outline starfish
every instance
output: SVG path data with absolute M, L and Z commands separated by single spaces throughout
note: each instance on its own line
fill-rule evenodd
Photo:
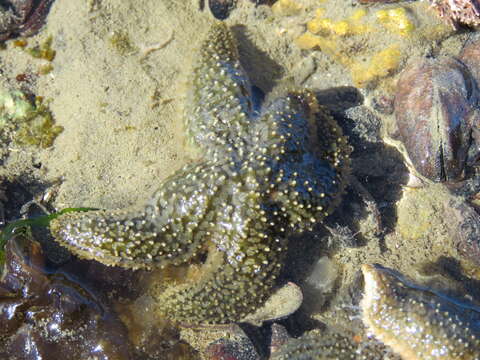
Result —
M 381 343 L 370 341 L 364 341 L 360 340 L 355 337 L 333 332 L 319 334 L 312 331 L 303 335 L 299 338 L 293 339 L 284 344 L 272 357 L 272 360 L 350 360 L 354 359 L 363 360 L 382 360 L 386 358 L 385 355 L 389 355 L 388 359 L 398 359 L 390 356 L 389 350 L 384 347 Z
M 192 323 L 224 323 L 239 320 L 265 302 L 283 265 L 282 261 L 291 235 L 306 230 L 332 212 L 344 191 L 349 159 L 350 148 L 338 125 L 318 104 L 310 91 L 294 91 L 271 101 L 261 112 L 255 109 L 251 83 L 241 66 L 234 38 L 225 25 L 217 23 L 210 29 L 198 55 L 186 106 L 186 128 L 189 139 L 204 152 L 202 162 L 186 166 L 161 183 L 158 190 L 143 208 L 99 211 L 63 215 L 51 223 L 51 230 L 57 241 L 81 257 L 133 269 L 160 267 L 185 263 L 208 251 L 204 266 L 205 274 L 199 281 L 186 283 L 163 292 L 159 301 L 166 315 L 180 321 Z
M 382 342 L 389 346 L 405 360 L 432 360 L 437 359 L 454 360 L 480 360 L 480 308 L 453 298 L 439 292 L 412 283 L 391 270 L 380 266 L 362 265 L 365 282 L 365 293 L 361 303 L 363 322 L 371 333 Z

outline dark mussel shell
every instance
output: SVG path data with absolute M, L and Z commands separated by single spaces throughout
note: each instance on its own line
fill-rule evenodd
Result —
M 479 119 L 478 102 L 478 87 L 470 71 L 461 61 L 451 57 L 443 57 L 436 59 L 417 59 L 408 66 L 401 75 L 397 87 L 394 104 L 396 120 L 398 127 L 398 139 L 402 141 L 415 168 L 423 176 L 434 181 L 456 181 L 462 178 L 469 148 L 472 142 L 472 127 L 476 125 Z
M 473 77 L 477 83 L 477 85 L 480 84 L 480 34 L 475 33 L 471 38 L 466 44 L 460 53 L 459 58 L 469 69 Z

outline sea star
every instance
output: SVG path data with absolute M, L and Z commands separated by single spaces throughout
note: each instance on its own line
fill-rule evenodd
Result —
M 166 180 L 144 208 L 67 214 L 52 222 L 51 228 L 56 240 L 81 257 L 128 268 L 147 268 L 184 263 L 209 248 L 204 275 L 197 283 L 189 282 L 164 293 L 160 302 L 166 315 L 187 322 L 208 322 L 223 323 L 239 320 L 262 304 L 270 294 L 280 270 L 290 235 L 309 229 L 330 212 L 339 201 L 344 189 L 350 149 L 336 122 L 319 107 L 313 94 L 308 91 L 295 91 L 274 100 L 260 113 L 254 108 L 250 82 L 240 64 L 235 41 L 227 27 L 220 23 L 213 26 L 201 47 L 186 108 L 186 126 L 190 138 L 204 153 L 204 162 L 185 167 Z
M 272 356 L 272 360 L 367 360 L 383 360 L 388 353 L 388 359 L 396 360 L 397 358 L 392 356 L 393 354 L 380 343 L 375 341 L 368 340 L 365 342 L 360 339 L 355 341 L 356 337 L 352 336 L 347 336 L 334 332 L 322 334 L 311 332 L 296 339 L 292 339 L 285 344 Z
M 445 295 L 439 292 L 412 283 L 391 270 L 380 266 L 364 265 L 362 269 L 365 281 L 365 293 L 361 303 L 363 321 L 373 335 L 385 344 L 389 346 L 405 360 L 432 360 L 437 359 L 454 360 L 480 360 L 480 308 Z

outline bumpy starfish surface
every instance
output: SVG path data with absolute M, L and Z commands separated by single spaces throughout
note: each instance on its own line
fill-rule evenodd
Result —
M 281 267 L 289 234 L 309 229 L 332 211 L 344 190 L 349 151 L 346 139 L 333 119 L 319 107 L 313 94 L 307 91 L 293 92 L 274 100 L 260 113 L 255 109 L 249 80 L 241 66 L 233 37 L 225 25 L 215 24 L 209 32 L 199 54 L 187 103 L 186 127 L 190 138 L 204 152 L 204 161 L 184 168 L 165 181 L 144 208 L 112 211 L 97 211 L 63 215 L 52 223 L 52 232 L 59 242 L 81 257 L 133 269 L 182 264 L 208 248 L 207 271 L 200 281 L 184 284 L 162 294 L 162 305 L 167 315 L 181 321 L 223 323 L 238 320 L 261 305 L 270 294 Z
M 480 360 L 480 308 L 460 301 L 424 287 L 416 285 L 402 278 L 391 270 L 378 266 L 364 265 L 362 269 L 365 281 L 365 294 L 361 304 L 363 321 L 373 335 L 385 344 L 389 346 L 405 360 L 432 360 L 437 359 L 454 360 Z
M 284 344 L 272 358 L 272 360 L 381 360 L 386 359 L 385 355 L 388 354 L 388 359 L 396 360 L 383 345 L 377 342 L 369 341 L 365 343 L 361 341 L 357 342 L 347 336 L 336 333 L 319 334 L 311 333 L 307 333 L 299 338 L 291 340 Z

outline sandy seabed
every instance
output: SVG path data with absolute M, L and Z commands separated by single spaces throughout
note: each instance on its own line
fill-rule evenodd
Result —
M 6 154 L 0 172 L 0 177 L 25 181 L 36 178 L 36 182 L 60 184 L 54 202 L 55 208 L 75 207 L 120 208 L 143 203 L 163 180 L 177 169 L 201 156 L 186 146 L 182 114 L 189 77 L 199 45 L 214 19 L 208 11 L 200 11 L 198 0 L 141 1 L 109 0 L 67 1 L 57 0 L 53 4 L 45 26 L 38 35 L 28 39 L 28 44 L 35 44 L 52 35 L 56 56 L 52 62 L 53 70 L 48 75 L 33 76 L 26 83 L 18 83 L 15 76 L 22 73 L 35 74 L 44 61 L 34 58 L 9 42 L 7 48 L 0 53 L 0 86 L 7 89 L 20 88 L 50 100 L 50 108 L 56 121 L 64 130 L 49 149 L 25 148 L 10 144 L 3 149 Z M 239 43 L 241 60 L 253 83 L 267 94 L 279 87 L 307 87 L 317 91 L 354 85 L 349 71 L 332 57 L 320 51 L 301 51 L 293 41 L 305 31 L 305 23 L 313 17 L 314 10 L 321 5 L 332 19 L 339 20 L 351 14 L 358 6 L 355 1 L 330 1 L 298 0 L 304 9 L 294 16 L 277 15 L 267 6 L 256 7 L 250 1 L 242 1 L 226 22 L 232 29 Z M 372 229 L 372 217 L 357 198 L 353 205 L 344 205 L 337 216 L 357 209 L 361 219 L 349 219 L 365 239 L 363 246 L 326 252 L 339 268 L 336 290 L 347 287 L 355 277 L 361 264 L 377 262 L 416 277 L 418 265 L 434 261 L 443 256 L 452 256 L 445 244 L 456 227 L 447 221 L 447 204 L 455 198 L 440 185 L 428 186 L 422 190 L 403 189 L 399 180 L 395 196 L 383 198 L 372 193 L 382 212 L 383 207 L 395 208 L 396 215 L 387 219 L 388 233 L 380 239 Z M 434 39 L 421 35 L 398 39 L 404 54 L 401 67 L 413 57 L 429 54 L 456 54 L 469 34 L 456 34 L 445 25 L 440 36 Z M 378 120 L 379 137 L 392 125 L 391 115 L 380 119 L 369 112 L 372 99 L 380 94 L 391 95 L 398 72 L 376 86 L 357 90 L 364 101 L 346 112 L 352 124 Z M 423 4 L 407 4 L 419 28 L 442 26 Z M 366 35 L 363 47 L 380 50 L 393 37 L 388 32 Z M 338 315 L 339 310 L 322 308 L 318 319 L 341 323 L 349 320 Z M 385 166 L 371 183 L 383 181 L 382 194 L 387 193 L 388 181 Z M 319 310 L 313 297 L 305 299 L 305 311 Z M 353 157 L 354 169 L 361 181 L 367 177 Z M 367 163 L 357 147 L 358 164 Z M 315 295 L 315 291 L 305 288 L 305 293 Z M 335 106 L 334 96 L 327 100 Z

